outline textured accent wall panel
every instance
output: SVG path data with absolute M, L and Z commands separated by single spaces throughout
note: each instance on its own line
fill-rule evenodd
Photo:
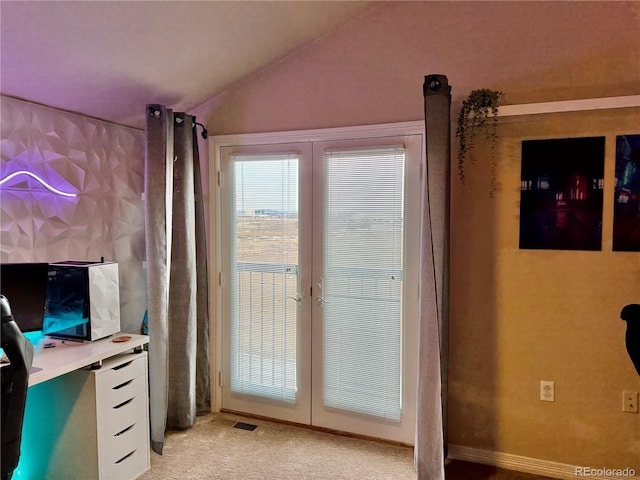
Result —
M 75 198 L 58 196 L 45 189 L 38 181 L 26 176 L 17 177 L 0 188 L 0 262 L 16 262 L 78 260 L 98 261 L 100 257 L 119 263 L 122 330 L 138 331 L 146 308 L 146 273 L 143 268 L 144 254 L 144 211 L 142 197 L 144 182 L 144 132 L 11 98 L 0 96 L 0 178 L 20 170 L 27 170 L 38 175 L 55 188 L 78 194 Z
M 3 169 L 5 161 L 20 162 L 27 162 L 28 158 L 28 147 L 30 136 L 30 130 L 29 126 L 30 118 L 30 109 L 24 109 L 21 102 L 11 101 L 5 101 L 5 97 L 0 97 L 1 101 L 0 106 L 0 158 L 3 163 Z
M 0 219 L 1 223 L 0 236 L 0 261 L 12 261 L 17 262 L 32 261 L 33 251 L 33 225 L 30 205 L 34 202 L 29 199 L 24 199 L 25 195 L 20 193 L 2 190 L 0 193 Z

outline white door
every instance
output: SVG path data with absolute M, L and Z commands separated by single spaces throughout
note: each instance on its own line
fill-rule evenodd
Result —
M 417 314 L 417 245 L 419 228 L 419 170 L 421 154 L 421 136 L 317 143 L 314 147 L 314 202 L 313 303 L 312 420 L 314 425 L 408 443 L 414 442 L 415 409 Z
M 224 148 L 221 157 L 223 222 L 222 226 L 224 334 L 222 408 L 408 443 L 414 442 L 417 335 L 417 295 L 419 215 L 419 186 L 422 135 L 330 142 Z
M 309 222 L 311 217 L 311 191 L 300 187 L 310 181 L 310 144 L 280 144 L 270 146 L 226 148 L 221 153 L 221 191 L 222 313 L 223 347 L 222 384 L 222 408 L 306 424 L 310 423 L 310 381 L 311 377 L 310 350 L 310 257 L 311 247 Z

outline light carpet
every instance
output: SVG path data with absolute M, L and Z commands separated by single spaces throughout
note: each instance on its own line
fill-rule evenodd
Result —
M 167 432 L 163 455 L 151 454 L 151 470 L 141 476 L 140 480 L 203 480 L 207 479 L 226 480 L 330 479 L 415 480 L 416 476 L 413 464 L 413 448 L 349 437 L 256 419 L 250 419 L 230 414 L 222 413 L 198 417 L 194 427 L 185 431 Z M 232 426 L 239 421 L 259 426 L 253 431 L 240 430 Z

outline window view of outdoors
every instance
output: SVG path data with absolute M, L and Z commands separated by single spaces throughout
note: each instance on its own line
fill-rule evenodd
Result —
M 235 202 L 232 238 L 232 336 L 231 387 L 233 391 L 275 398 L 295 402 L 297 389 L 297 370 L 296 366 L 297 344 L 298 222 L 298 158 L 272 158 L 261 160 L 254 157 L 246 160 L 239 158 L 235 160 Z

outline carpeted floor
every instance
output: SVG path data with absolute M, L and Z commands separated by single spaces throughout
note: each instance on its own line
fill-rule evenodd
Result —
M 415 480 L 412 448 L 344 436 L 257 419 L 251 419 L 229 414 L 199 416 L 194 428 L 180 432 L 167 432 L 163 456 L 152 453 L 150 470 L 142 476 L 140 480 L 303 480 L 343 479 L 348 480 Z M 546 480 L 542 477 L 450 460 L 447 465 L 447 480 Z M 236 421 L 256 425 L 256 429 L 252 431 L 234 428 Z

